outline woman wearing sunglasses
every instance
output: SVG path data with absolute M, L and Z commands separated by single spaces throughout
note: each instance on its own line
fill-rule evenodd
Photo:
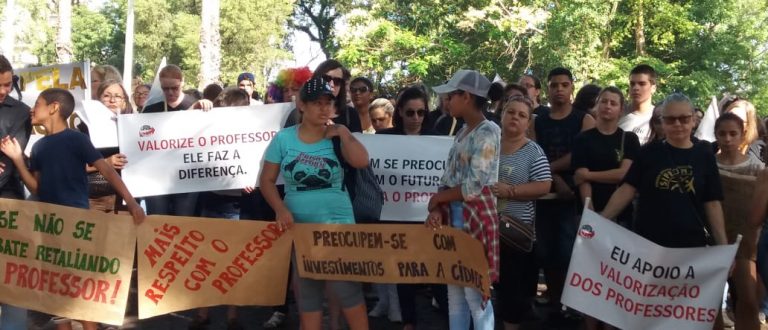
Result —
M 428 108 L 429 102 L 428 97 L 424 91 L 417 87 L 413 86 L 407 88 L 400 93 L 396 103 L 396 107 L 393 120 L 394 127 L 378 131 L 377 134 L 412 135 L 438 135 L 428 125 L 424 125 L 425 119 L 429 111 Z
M 695 123 L 694 110 L 690 100 L 682 94 L 672 94 L 665 99 L 661 112 L 662 127 L 665 137 L 664 141 L 651 141 L 643 147 L 624 178 L 623 183 L 611 197 L 602 214 L 609 219 L 616 218 L 632 200 L 637 191 L 639 195 L 638 216 L 635 222 L 635 232 L 657 244 L 667 247 L 699 247 L 711 244 L 726 244 L 726 239 L 721 202 L 723 195 L 716 160 L 710 144 L 705 141 L 692 141 L 691 132 Z
M 394 123 L 394 127 L 377 131 L 376 134 L 404 135 L 438 135 L 425 121 L 429 102 L 427 94 L 420 88 L 412 86 L 400 92 L 396 104 Z M 368 316 L 377 317 L 387 315 L 392 322 L 402 320 L 404 330 L 415 329 L 417 320 L 415 299 L 417 291 L 423 285 L 415 284 L 399 284 L 395 285 L 385 284 L 375 285 L 379 299 L 374 309 L 370 312 Z M 437 301 L 442 314 L 447 318 L 447 289 L 445 285 L 430 285 L 431 290 Z

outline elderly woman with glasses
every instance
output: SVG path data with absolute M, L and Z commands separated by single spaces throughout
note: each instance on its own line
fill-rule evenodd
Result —
M 641 148 L 640 152 L 623 179 L 623 183 L 611 197 L 602 214 L 607 218 L 616 218 L 638 192 L 638 215 L 634 225 L 636 233 L 664 247 L 699 247 L 711 244 L 727 244 L 721 202 L 723 195 L 716 159 L 711 146 L 708 142 L 691 139 L 691 132 L 695 123 L 693 106 L 688 98 L 681 94 L 672 94 L 666 98 L 662 105 L 661 118 L 665 140 L 650 142 Z
M 89 197 L 90 209 L 111 213 L 122 209 L 122 201 L 118 199 L 116 193 L 109 185 L 103 177 L 95 167 L 87 166 L 89 185 Z M 98 99 L 106 108 L 112 112 L 114 121 L 110 123 L 100 123 L 103 125 L 116 125 L 116 116 L 120 114 L 128 114 L 133 112 L 128 96 L 120 81 L 112 80 L 106 80 L 101 82 L 96 94 Z M 126 155 L 119 153 L 118 148 L 105 148 L 99 150 L 102 154 L 107 163 L 111 165 L 118 172 L 123 169 L 127 162 Z M 89 127 L 82 123 L 77 128 L 83 132 L 89 135 Z

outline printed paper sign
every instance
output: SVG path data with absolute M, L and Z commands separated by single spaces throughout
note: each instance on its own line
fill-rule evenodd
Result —
M 118 122 L 120 152 L 127 156 L 128 164 L 122 172 L 123 179 L 134 196 L 149 196 L 201 191 L 237 189 L 256 185 L 265 150 L 282 126 L 292 108 L 292 103 L 276 104 L 244 107 L 216 108 L 207 112 L 193 110 L 158 113 L 119 115 Z
M 381 219 L 385 221 L 405 221 L 424 222 L 428 214 L 427 205 L 429 200 L 437 191 L 440 179 L 443 174 L 449 151 L 453 143 L 453 139 L 448 137 L 423 136 L 375 135 L 356 135 L 366 148 L 371 159 L 371 166 L 379 184 L 385 194 L 385 202 L 382 210 Z
M 562 300 L 563 304 L 622 329 L 710 329 L 720 309 L 724 284 L 739 244 L 696 248 L 663 248 L 635 234 L 589 210 L 585 210 L 574 246 Z
M 489 267 L 482 244 L 464 232 L 451 228 L 434 230 L 421 225 L 377 225 L 357 224 L 353 225 L 307 224 L 296 224 L 292 230 L 296 252 L 297 265 L 300 276 L 314 279 L 335 280 L 381 283 L 440 283 L 457 285 L 477 289 L 485 296 L 490 296 Z
M 126 306 L 134 257 L 135 227 L 131 217 L 112 215 L 99 212 L 35 202 L 0 199 L 0 270 L 2 274 L 2 284 L 0 288 L 0 301 L 13 305 L 71 319 L 92 321 L 117 325 L 122 324 Z
M 150 216 L 138 229 L 139 318 L 143 319 L 176 311 L 216 305 L 257 305 L 261 306 L 280 305 L 284 303 L 287 285 L 291 246 L 291 237 L 278 229 L 274 222 L 244 221 L 163 216 Z

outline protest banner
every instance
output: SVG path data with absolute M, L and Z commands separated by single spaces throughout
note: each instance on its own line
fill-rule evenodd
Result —
M 433 283 L 450 284 L 478 289 L 485 297 L 490 295 L 489 267 L 482 244 L 464 232 L 451 228 L 445 228 L 434 230 L 418 224 L 408 225 L 370 225 L 366 224 L 344 225 L 318 224 L 296 224 L 292 230 L 296 252 L 296 261 L 299 275 L 306 278 L 381 283 Z
M 0 268 L 2 272 L 2 284 L 0 288 L 0 301 L 12 305 L 72 319 L 92 321 L 118 325 L 122 324 L 126 306 L 134 257 L 135 227 L 131 217 L 114 215 L 98 212 L 37 202 L 0 199 Z
M 737 248 L 737 244 L 696 248 L 663 248 L 585 208 L 572 254 L 562 299 L 562 303 L 579 311 L 622 329 L 711 329 L 720 308 L 725 282 Z
M 44 90 L 50 88 L 60 88 L 68 90 L 74 95 L 76 107 L 75 111 L 69 118 L 68 123 L 70 128 L 75 128 L 77 124 L 77 117 L 83 113 L 82 101 L 90 99 L 90 90 L 88 90 L 90 74 L 90 62 L 78 62 L 74 63 L 60 64 L 38 67 L 31 67 L 16 69 L 13 72 L 21 77 L 21 82 L 20 87 L 22 95 L 22 102 L 31 107 L 33 107 L 39 94 Z M 34 126 L 32 134 L 25 150 L 25 154 L 29 155 L 31 148 L 45 133 L 43 126 Z
M 355 135 L 365 147 L 371 159 L 370 163 L 379 184 L 385 195 L 381 217 L 382 221 L 405 221 L 424 222 L 428 214 L 427 205 L 430 198 L 435 194 L 444 171 L 449 151 L 453 143 L 453 139 L 449 137 L 422 136 L 378 135 L 369 135 L 360 134 Z
M 248 186 L 256 186 L 265 150 L 282 126 L 293 106 L 292 102 L 266 105 L 225 108 L 215 108 L 210 111 L 182 111 L 158 113 L 119 115 L 118 122 L 120 152 L 126 155 L 128 164 L 122 172 L 122 177 L 132 194 L 137 197 L 212 190 L 239 189 Z
M 758 230 L 752 230 L 748 224 L 748 219 L 750 211 L 750 207 L 745 207 L 745 201 L 751 201 L 755 189 L 757 168 L 750 169 L 746 168 L 741 174 L 722 170 L 719 171 L 722 186 L 723 196 L 722 204 L 726 234 L 729 243 L 734 244 L 738 235 L 742 235 L 743 238 L 738 250 L 737 254 L 751 260 L 757 259 L 757 250 Z
M 287 286 L 292 238 L 278 229 L 276 223 L 259 221 L 232 221 L 228 220 L 164 216 L 150 216 L 138 229 L 138 262 L 139 318 L 143 319 L 176 311 L 216 305 L 255 305 L 266 306 L 283 304 Z

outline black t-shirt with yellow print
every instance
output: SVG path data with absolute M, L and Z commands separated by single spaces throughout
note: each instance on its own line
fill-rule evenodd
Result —
M 664 141 L 654 141 L 643 146 L 624 179 L 624 182 L 634 186 L 639 193 L 638 214 L 634 230 L 640 235 L 660 245 L 667 247 L 692 247 L 703 246 L 707 244 L 702 226 L 708 223 L 703 204 L 707 202 L 723 199 L 722 188 L 715 157 L 710 143 L 703 141 L 694 141 L 693 147 L 686 149 L 675 148 Z

